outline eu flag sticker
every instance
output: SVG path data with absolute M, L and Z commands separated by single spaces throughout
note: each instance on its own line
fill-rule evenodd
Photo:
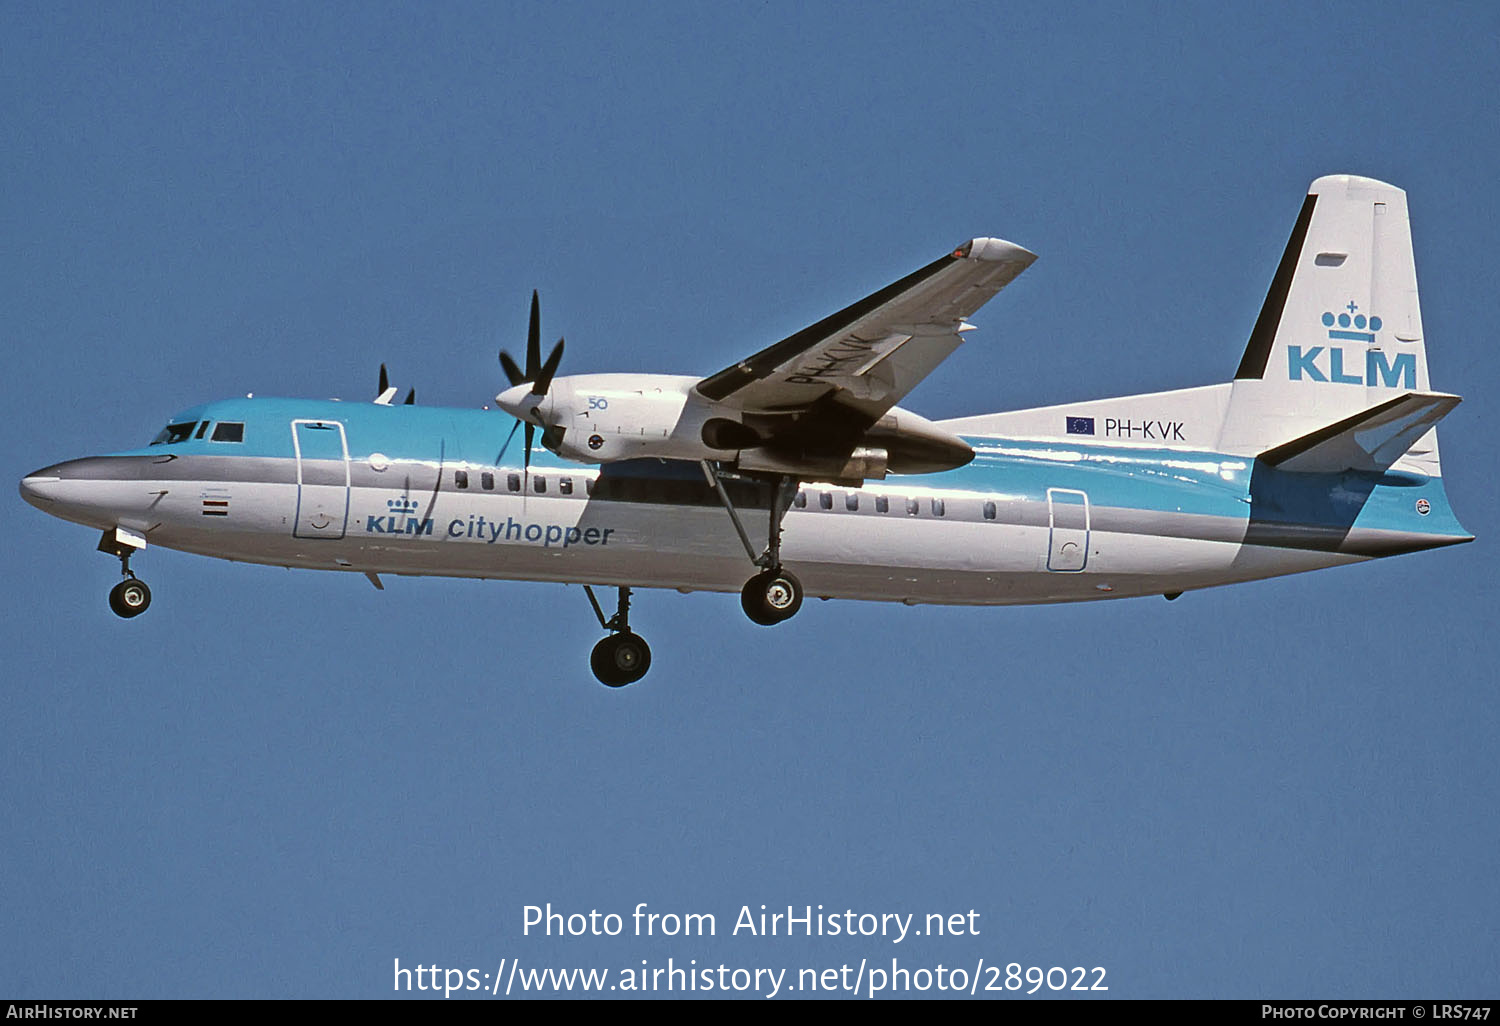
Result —
M 1095 420 L 1091 417 L 1078 417 L 1068 416 L 1066 420 L 1066 433 L 1071 434 L 1080 434 L 1095 435 Z

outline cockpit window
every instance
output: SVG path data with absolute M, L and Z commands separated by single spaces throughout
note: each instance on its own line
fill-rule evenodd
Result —
M 203 439 L 211 422 L 205 419 L 199 426 L 195 436 L 196 439 Z
M 243 442 L 244 426 L 242 422 L 219 422 L 212 433 L 211 440 L 218 442 Z
M 170 424 L 161 431 L 152 441 L 150 445 L 167 444 L 176 444 L 189 438 L 197 425 L 195 421 L 186 423 Z

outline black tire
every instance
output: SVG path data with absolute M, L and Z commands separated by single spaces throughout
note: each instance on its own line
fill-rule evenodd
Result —
M 750 579 L 742 589 L 742 607 L 749 619 L 762 626 L 772 626 L 791 618 L 800 609 L 803 599 L 803 590 L 799 580 L 791 573 L 784 569 L 765 571 Z
M 590 660 L 592 672 L 600 682 L 611 687 L 622 687 L 639 681 L 649 669 L 651 662 L 650 650 L 644 639 L 628 631 L 611 635 L 601 640 L 592 651 Z
M 112 611 L 121 618 L 132 618 L 141 614 L 150 606 L 151 594 L 145 583 L 134 578 L 127 578 L 115 586 L 109 593 L 109 604 Z
M 762 592 L 758 585 L 759 577 L 749 580 L 742 589 L 741 598 L 742 609 L 751 621 L 762 626 L 773 626 L 779 622 L 766 608 L 762 599 Z

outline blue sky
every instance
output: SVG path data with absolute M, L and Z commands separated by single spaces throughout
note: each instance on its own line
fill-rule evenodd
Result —
M 1496 996 L 1500 877 L 1497 858 L 1493 455 L 1483 433 L 1499 400 L 1488 309 L 1497 281 L 1498 29 L 1494 5 L 995 5 L 9 5 L 0 6 L 0 321 L 10 387 L 2 454 L 12 480 L 52 461 L 139 445 L 177 408 L 242 393 L 368 398 L 381 361 L 425 403 L 479 406 L 503 383 L 494 351 L 523 345 L 529 290 L 541 290 L 544 335 L 569 338 L 565 371 L 713 372 L 979 235 L 1005 236 L 1041 256 L 978 320 L 981 329 L 907 403 L 932 418 L 1209 383 L 1231 376 L 1308 183 L 1326 172 L 1368 174 L 1408 189 L 1434 387 L 1466 396 L 1441 431 L 1448 496 L 1477 543 L 1368 565 L 1155 601 L 994 610 L 815 602 L 773 632 L 748 624 L 734 597 L 642 592 L 632 617 L 656 657 L 646 682 L 617 693 L 594 684 L 585 660 L 599 630 L 580 590 L 563 586 L 400 579 L 378 594 L 361 578 L 242 566 L 152 549 L 136 565 L 156 594 L 148 616 L 120 622 L 104 604 L 117 570 L 86 530 L 41 516 L 12 492 L 1 632 L 9 703 L 0 723 L 0 996 L 388 996 L 394 960 L 442 967 L 704 965 L 819 969 L 851 962 L 1105 966 L 1111 996 Z M 883 913 L 979 912 L 980 936 L 910 940 L 729 937 L 741 905 Z M 523 906 L 716 914 L 716 938 L 523 937 Z

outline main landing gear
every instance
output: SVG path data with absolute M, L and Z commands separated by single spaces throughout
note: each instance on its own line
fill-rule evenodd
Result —
M 137 548 L 144 546 L 144 539 L 119 529 L 105 532 L 98 546 L 99 550 L 120 558 L 123 579 L 110 590 L 108 599 L 111 610 L 121 618 L 132 618 L 146 611 L 151 601 L 151 592 L 145 583 L 136 578 L 129 565 L 130 557 Z
M 762 626 L 772 626 L 790 618 L 800 609 L 803 598 L 801 584 L 795 576 L 783 568 L 765 570 L 751 578 L 742 588 L 741 597 L 742 607 L 749 619 Z
M 797 577 L 782 566 L 780 554 L 781 524 L 796 492 L 797 480 L 784 474 L 775 479 L 769 515 L 767 548 L 757 555 L 746 531 L 712 463 L 706 460 L 701 463 L 706 479 L 716 491 L 733 524 L 752 563 L 762 570 L 744 584 L 741 593 L 742 607 L 750 620 L 764 626 L 772 626 L 791 618 L 802 607 L 803 589 Z
M 599 681 L 609 687 L 620 687 L 631 684 L 641 679 L 650 668 L 651 656 L 649 647 L 643 639 L 631 631 L 628 623 L 630 587 L 619 587 L 617 611 L 613 617 L 606 619 L 591 586 L 584 585 L 585 592 L 602 627 L 611 632 L 593 648 L 590 659 L 591 668 Z

